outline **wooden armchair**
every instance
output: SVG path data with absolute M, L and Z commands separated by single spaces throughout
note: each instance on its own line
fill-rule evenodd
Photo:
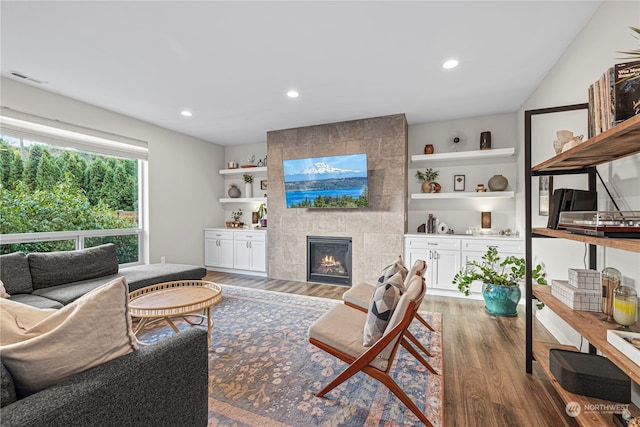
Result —
M 393 379 L 389 374 L 390 369 L 399 346 L 406 335 L 407 329 L 414 317 L 425 294 L 426 290 L 423 277 L 415 276 L 410 281 L 407 291 L 400 299 L 382 337 L 376 343 L 369 347 L 363 347 L 363 336 L 367 313 L 342 304 L 336 305 L 316 321 L 309 329 L 309 339 L 310 343 L 349 364 L 347 368 L 319 392 L 316 396 L 321 397 L 357 373 L 361 371 L 380 381 L 393 393 L 427 426 L 433 426 L 429 420 Z
M 354 286 L 343 294 L 343 300 L 346 305 L 362 311 L 367 312 L 371 298 L 375 290 L 375 286 L 363 282 Z M 407 331 L 402 345 L 413 355 L 415 350 L 408 344 L 407 340 L 411 341 L 415 346 L 428 356 L 432 358 L 432 355 L 417 339 L 414 335 Z M 427 267 L 426 261 L 418 259 L 414 264 L 407 277 L 407 285 L 413 276 L 416 275 L 423 277 Z M 435 331 L 420 314 L 416 311 L 415 318 L 431 331 Z M 436 373 L 430 365 L 425 365 L 431 372 Z

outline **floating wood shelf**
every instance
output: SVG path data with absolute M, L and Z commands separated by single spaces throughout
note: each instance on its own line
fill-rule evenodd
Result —
M 636 115 L 620 124 L 582 143 L 575 147 L 532 167 L 532 171 L 556 171 L 581 169 L 595 166 L 638 153 L 640 152 L 640 115 Z
M 600 246 L 613 248 L 633 252 L 640 252 L 640 239 L 614 238 L 607 238 L 583 235 L 579 234 L 571 233 L 565 230 L 557 230 L 545 228 L 534 228 L 532 231 L 534 235 L 542 236 L 566 239 Z

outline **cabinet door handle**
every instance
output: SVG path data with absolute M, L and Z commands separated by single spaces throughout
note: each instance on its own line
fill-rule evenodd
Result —
M 428 259 L 432 259 L 432 251 L 429 251 Z

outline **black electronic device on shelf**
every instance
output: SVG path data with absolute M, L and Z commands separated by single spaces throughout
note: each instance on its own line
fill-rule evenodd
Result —
M 554 191 L 549 203 L 549 215 L 547 228 L 554 229 L 558 229 L 560 213 L 567 211 L 593 211 L 597 209 L 597 193 L 593 191 L 561 188 Z

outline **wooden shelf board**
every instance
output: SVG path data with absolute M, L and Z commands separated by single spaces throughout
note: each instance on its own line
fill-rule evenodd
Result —
M 581 169 L 595 166 L 634 154 L 640 153 L 640 115 L 636 115 L 611 129 L 587 140 L 575 147 L 532 167 L 532 171 L 555 171 Z
M 577 351 L 576 347 L 538 341 L 533 341 L 533 354 L 540 367 L 548 378 L 560 397 L 565 403 L 572 402 L 576 402 L 580 405 L 581 411 L 575 419 L 580 426 L 604 426 L 613 424 L 612 415 L 609 411 L 586 411 L 585 408 L 592 407 L 588 405 L 602 405 L 603 408 L 618 407 L 623 407 L 627 405 L 618 403 L 575 394 L 564 389 L 555 378 L 549 368 L 549 350 L 555 348 L 573 351 Z M 630 403 L 629 410 L 635 416 L 640 416 L 640 410 L 634 405 Z
M 514 191 L 497 191 L 493 192 L 489 191 L 487 192 L 459 192 L 437 193 L 412 193 L 410 196 L 411 200 L 423 200 L 430 199 L 428 200 L 447 199 L 461 199 L 484 198 L 514 198 Z
M 432 154 L 414 155 L 411 156 L 411 163 L 422 163 L 444 161 L 454 161 L 478 159 L 482 159 L 510 157 L 515 154 L 515 148 L 502 148 L 500 149 L 478 150 L 469 151 L 453 152 Z
M 565 230 L 557 230 L 545 228 L 534 228 L 532 231 L 534 235 L 559 238 L 581 242 L 606 247 L 640 253 L 640 239 L 605 238 L 571 233 Z
M 533 285 L 533 296 L 545 304 L 545 305 L 574 329 L 590 343 L 600 351 L 632 379 L 635 383 L 640 383 L 640 367 L 613 346 L 607 340 L 607 330 L 613 329 L 617 329 L 619 325 L 602 321 L 603 314 L 598 312 L 592 312 L 573 310 L 551 295 L 551 285 Z M 636 324 L 629 329 L 634 332 L 640 332 L 640 326 Z

